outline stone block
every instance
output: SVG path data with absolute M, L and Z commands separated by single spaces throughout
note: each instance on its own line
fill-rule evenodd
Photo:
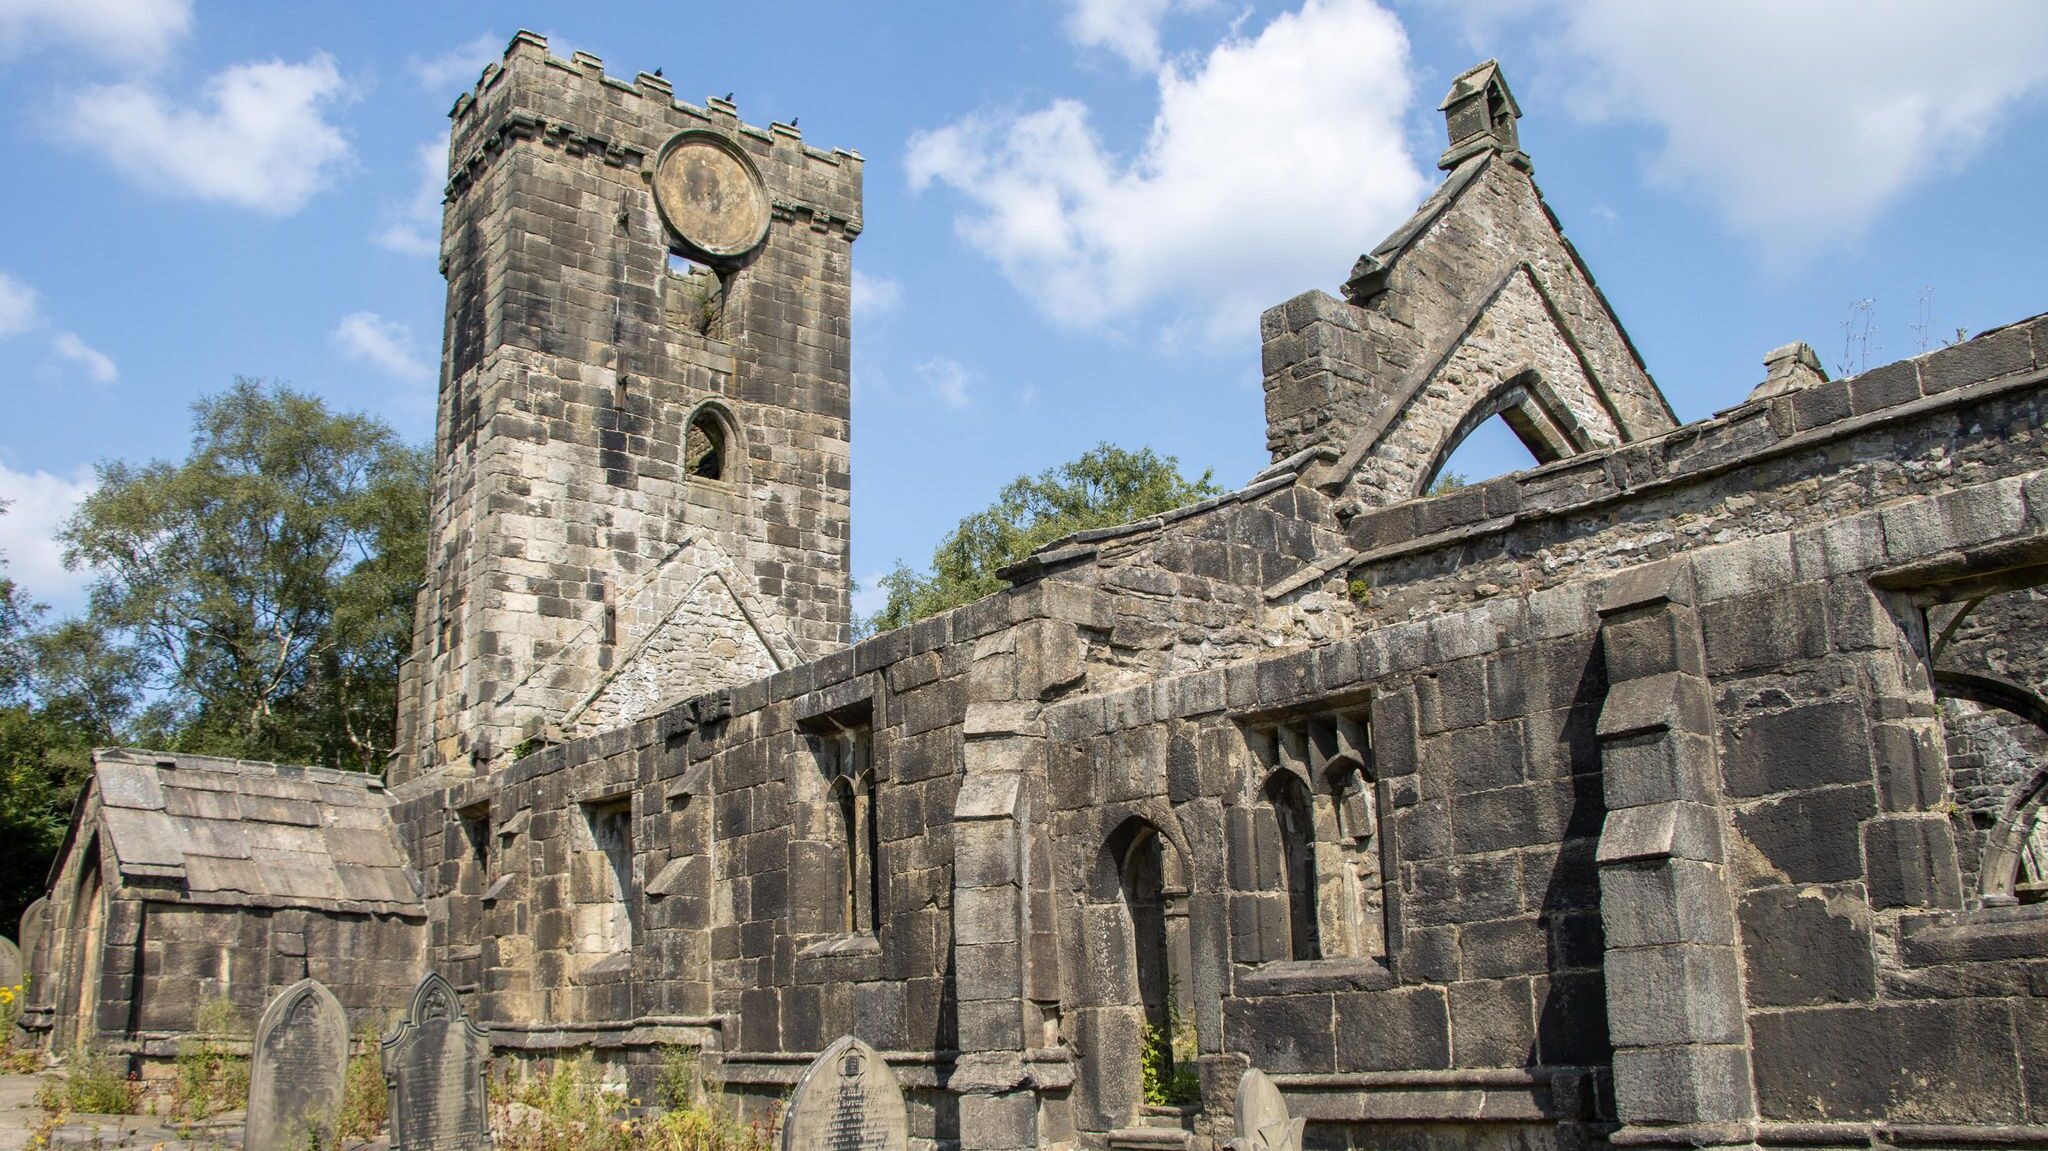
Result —
M 1746 596 L 1791 584 L 1797 579 L 1790 534 L 1777 534 L 1706 549 L 1694 554 L 1693 565 L 1701 605 L 1732 597 Z
M 1460 660 L 1429 674 L 1417 676 L 1415 686 L 1418 724 L 1417 731 L 1419 735 L 1434 735 L 1444 731 L 1484 724 L 1488 717 L 1485 663 L 1479 660 Z
M 1604 741 L 1601 748 L 1602 780 L 1606 803 L 1611 811 L 1648 804 L 1682 801 L 1713 803 L 1718 799 L 1717 768 L 1711 741 L 1706 735 L 1658 733 Z
M 1458 795 L 1452 804 L 1453 846 L 1457 852 L 1475 854 L 1561 841 L 1576 828 L 1579 834 L 1590 833 L 1597 812 L 1583 812 L 1570 778 Z
M 2035 366 L 2033 347 L 2025 327 L 2009 327 L 1939 351 L 1918 359 L 1920 379 L 1924 391 L 1929 395 L 2028 370 Z
M 1859 826 L 1876 813 L 1874 790 L 1869 784 L 1809 791 L 1740 808 L 1735 813 L 1735 830 L 1753 846 L 1784 883 L 1823 883 L 1858 878 L 1863 872 Z
M 1441 988 L 1413 987 L 1336 995 L 1337 1069 L 1341 1072 L 1402 1071 L 1450 1067 L 1450 1026 L 1446 994 Z
M 1870 909 L 1851 886 L 1779 887 L 1750 892 L 1742 898 L 1741 917 L 1747 995 L 1755 1007 L 1787 1007 L 1868 1001 L 1876 995 L 1875 963 L 1872 950 Z
M 1682 943 L 1725 944 L 1734 940 L 1735 925 L 1726 881 L 1718 867 L 1698 861 L 1675 859 L 1658 862 L 1603 867 L 1599 874 L 1602 925 L 1609 947 L 1626 948 Z
M 1758 1014 L 1752 1019 L 1759 1103 L 1765 1118 L 1795 1122 L 1871 1120 L 1909 1116 L 1918 1123 L 2011 1124 L 2025 1115 L 2018 1066 L 2010 1043 L 1986 1043 L 1983 1036 L 2012 1034 L 2011 1008 L 2001 1001 L 1959 1000 L 1949 1002 L 1842 1007 Z
M 1548 937 L 1538 916 L 1528 915 L 1516 918 L 1465 924 L 1459 932 L 1463 975 L 1469 979 L 1497 979 L 1540 973 L 1546 969 L 1549 957 Z
M 1608 811 L 1603 823 L 1597 858 L 1603 864 L 1676 858 L 1717 863 L 1724 859 L 1719 809 L 1704 804 L 1674 801 Z
M 1854 414 L 1862 415 L 1915 400 L 1921 396 L 1918 377 L 1918 360 L 1903 360 L 1865 372 L 1848 380 L 1851 408 Z
M 1606 679 L 1615 682 L 1641 679 L 1675 671 L 1696 675 L 1705 673 L 1704 655 L 1694 614 L 1690 609 L 1667 607 L 1659 609 L 1635 611 L 1610 617 L 1601 630 L 1601 650 L 1604 656 Z
M 1232 998 L 1224 1004 L 1225 1048 L 1245 1053 L 1253 1066 L 1277 1072 L 1331 1072 L 1335 1069 L 1334 998 L 1327 994 Z
M 1611 1062 L 1614 1053 L 1610 1042 L 1604 978 L 1597 972 L 1551 974 L 1537 979 L 1533 987 L 1536 1003 L 1538 1063 L 1549 1066 L 1597 1066 Z
M 1750 1081 L 1750 1063 L 1746 1049 L 1738 1046 L 1688 1046 L 1615 1050 L 1613 1068 L 1617 1115 L 1625 1124 L 1650 1126 L 1742 1122 L 1755 1118 L 1756 1108 Z
M 1853 698 L 1823 702 L 1759 716 L 1725 729 L 1721 768 L 1726 792 L 1734 797 L 1750 797 L 1841 784 L 1865 783 L 1871 780 L 1870 745 L 1861 703 Z
M 1735 948 L 1689 943 L 1609 950 L 1606 977 L 1610 1037 L 1617 1047 L 1651 1047 L 1681 1044 L 1723 1044 L 1743 1041 L 1743 998 Z
M 1826 655 L 1829 649 L 1824 585 L 1805 584 L 1758 591 L 1706 605 L 1699 611 L 1705 640 L 1707 672 L 1718 677 Z
M 1953 908 L 1961 906 L 1960 879 L 1952 822 L 1943 814 L 1919 816 L 1890 816 L 1873 820 L 1864 826 L 1864 849 L 1870 905 L 1875 909 L 1908 908 Z
M 1482 726 L 1455 730 L 1430 741 L 1425 747 L 1423 766 L 1425 781 L 1448 779 L 1448 787 L 1442 793 L 1460 794 L 1513 785 L 1522 781 L 1522 744 L 1518 721 L 1503 721 Z
M 1534 1030 L 1530 981 L 1524 977 L 1497 981 L 1456 983 L 1449 988 L 1449 1004 L 1453 1066 L 1478 1068 L 1523 1067 L 1535 1061 Z

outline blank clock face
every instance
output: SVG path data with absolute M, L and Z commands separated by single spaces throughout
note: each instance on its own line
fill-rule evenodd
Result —
M 753 249 L 764 238 L 769 222 L 769 201 L 752 164 L 723 138 L 706 133 L 689 132 L 676 137 L 665 147 L 655 170 L 654 189 L 659 210 L 670 228 L 691 245 L 713 257 L 737 257 Z

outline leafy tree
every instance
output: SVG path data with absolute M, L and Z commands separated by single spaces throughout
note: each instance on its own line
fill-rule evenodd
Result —
M 62 531 L 67 563 L 94 569 L 90 619 L 61 647 L 73 705 L 101 718 L 120 701 L 114 686 L 126 671 L 138 673 L 152 696 L 137 733 L 172 750 L 246 756 L 376 770 L 392 748 L 398 671 L 409 645 L 412 599 L 424 571 L 429 461 L 424 451 L 404 444 L 389 427 L 364 415 L 333 413 L 316 397 L 240 378 L 229 391 L 196 403 L 192 449 L 184 463 L 100 464 L 98 485 Z
M 27 904 L 43 892 L 48 868 L 68 825 L 71 808 L 87 770 L 90 748 L 110 732 L 91 721 L 88 708 L 65 687 L 44 679 L 40 664 L 46 658 L 69 660 L 74 636 L 34 632 L 33 626 L 43 609 L 27 599 L 10 579 L 0 578 L 0 930 L 10 930 Z M 108 691 L 115 686 L 103 678 L 97 686 Z
M 885 606 L 860 626 L 863 634 L 897 628 L 998 591 L 1006 585 L 995 573 L 1042 546 L 1074 532 L 1132 522 L 1223 493 L 1208 470 L 1192 483 L 1181 474 L 1177 457 L 1155 455 L 1148 447 L 1132 452 L 1102 442 L 1075 460 L 1032 476 L 1021 476 L 1004 487 L 992 506 L 964 519 L 940 542 L 927 573 L 917 573 L 901 562 L 878 582 L 887 595 Z

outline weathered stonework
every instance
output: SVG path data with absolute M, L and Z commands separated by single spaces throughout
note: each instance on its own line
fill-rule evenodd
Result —
M 1475 69 L 1452 88 L 1447 184 L 1333 296 L 1310 292 L 1264 316 L 1271 466 L 1237 492 L 1143 522 L 1062 539 L 1010 570 L 1002 594 L 844 647 L 844 247 L 857 220 L 857 161 L 674 104 L 652 76 L 621 86 L 522 37 L 458 111 L 449 225 L 451 298 L 433 575 L 408 689 L 409 750 L 375 809 L 417 882 L 386 915 L 410 947 L 406 979 L 325 980 L 350 1004 L 398 1005 L 420 968 L 443 973 L 506 1061 L 588 1049 L 644 1092 L 666 1045 L 689 1046 L 746 1105 L 766 1109 L 841 1035 L 861 1039 L 895 1074 L 916 1151 L 1066 1147 L 1209 1151 L 1237 1137 L 1230 1104 L 1248 1067 L 1263 1071 L 1318 1148 L 2048 1146 L 2048 881 L 2035 818 L 2048 794 L 2048 609 L 2048 317 L 1840 381 L 1780 348 L 1764 387 L 1710 419 L 1678 427 L 1532 183 L 1498 68 Z M 46 1029 L 124 1041 L 122 979 L 190 980 L 209 959 L 138 925 L 148 898 L 234 938 L 356 911 L 193 906 L 192 883 L 126 854 L 133 781 L 101 768 L 53 893 Z M 705 122 L 742 144 L 776 193 L 767 239 L 727 297 L 749 327 L 721 341 L 609 255 L 662 275 L 642 178 L 672 132 Z M 1550 463 L 1433 497 L 1415 497 L 1477 421 L 1505 414 Z M 695 401 L 726 397 L 741 469 L 712 487 L 673 474 L 716 444 L 690 436 Z M 1143 1053 L 1163 1033 L 1181 1102 L 1147 1103 Z M 616 374 L 640 371 L 650 400 L 614 411 Z M 218 833 L 170 821 L 189 859 Z M 102 873 L 124 886 L 103 904 L 79 895 Z

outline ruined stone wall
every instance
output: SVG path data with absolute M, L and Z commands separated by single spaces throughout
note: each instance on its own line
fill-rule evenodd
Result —
M 1382 426 L 1421 388 L 1439 359 L 1449 353 L 1482 308 L 1524 261 L 1532 284 L 1542 289 L 1544 310 L 1522 316 L 1520 335 L 1561 324 L 1571 345 L 1554 368 L 1562 375 L 1590 374 L 1614 406 L 1593 424 L 1620 424 L 1627 440 L 1670 428 L 1674 420 L 1523 166 L 1491 151 L 1468 159 L 1378 256 L 1391 262 L 1384 289 L 1360 307 L 1314 291 L 1268 310 L 1260 319 L 1269 447 L 1276 461 L 1325 442 L 1340 449 L 1361 431 Z M 1473 378 L 1463 382 L 1476 387 L 1505 381 Z M 1545 347 L 1557 339 L 1542 332 Z
M 1618 1124 L 1648 1141 L 1753 1136 L 1767 1146 L 1882 1129 L 1921 1139 L 1960 1125 L 2041 1123 L 2048 1101 L 2030 1069 L 2048 1014 L 2030 992 L 2047 922 L 2034 907 L 1966 909 L 1969 842 L 1952 819 L 1966 763 L 1946 759 L 1919 603 L 1951 603 L 2048 557 L 2039 436 L 2047 419 L 2035 321 L 1917 361 L 1743 407 L 1677 433 L 1354 518 L 1340 537 L 1317 495 L 1286 481 L 1158 524 L 1067 541 L 1020 569 L 1015 590 L 628 727 L 547 750 L 490 779 L 400 789 L 401 810 L 447 925 L 435 961 L 469 971 L 508 1052 L 590 1046 L 645 1074 L 656 1042 L 702 1044 L 741 1093 L 763 1100 L 786 1088 L 808 1054 L 845 1031 L 877 1043 L 911 1085 L 917 1139 L 987 1148 L 1227 1139 L 1230 1091 L 1244 1066 L 1266 1069 L 1321 1138 L 1363 1146 L 1573 1146 Z M 871 723 L 883 894 L 879 931 L 837 930 L 840 876 L 824 737 Z M 600 950 L 609 895 L 587 813 L 623 797 L 631 805 L 635 918 L 623 958 Z M 1189 1113 L 1143 1106 L 1135 1052 L 1173 999 L 1202 1103 Z M 1271 788 L 1287 772 L 1305 780 L 1318 880 L 1297 905 Z M 489 811 L 486 862 L 466 863 L 460 813 Z M 1312 905 L 1317 944 L 1304 953 L 1294 908 Z M 1226 624 L 1203 646 L 1204 611 Z
M 847 637 L 850 240 L 860 231 L 860 158 L 806 147 L 792 128 L 748 128 L 719 100 L 702 109 L 675 101 L 665 81 L 643 73 L 630 85 L 605 76 L 596 58 L 552 59 L 539 38 L 524 33 L 455 109 L 442 257 L 449 287 L 430 556 L 434 576 L 419 598 L 396 779 L 436 765 L 500 762 L 527 740 L 601 730 L 648 714 L 662 703 L 822 655 Z M 738 147 L 759 171 L 773 212 L 761 247 L 708 270 L 670 267 L 670 254 L 686 248 L 657 212 L 650 181 L 663 146 L 680 131 L 705 131 Z M 707 413 L 727 439 L 721 476 L 693 475 L 685 451 L 693 419 Z

